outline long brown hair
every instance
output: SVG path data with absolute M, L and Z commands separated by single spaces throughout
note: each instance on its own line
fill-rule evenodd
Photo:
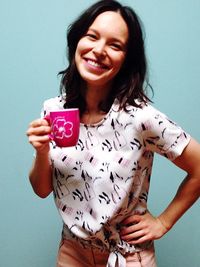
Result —
M 125 61 L 121 69 L 114 79 L 113 85 L 109 95 L 105 102 L 101 104 L 100 108 L 107 112 L 115 99 L 118 99 L 121 108 L 126 109 L 127 104 L 135 106 L 139 106 L 137 100 L 144 102 L 151 101 L 146 94 L 146 88 L 149 87 L 152 89 L 148 82 L 147 73 L 147 66 L 144 45 L 144 40 L 141 21 L 133 9 L 126 6 L 122 6 L 119 2 L 112 0 L 101 0 L 91 6 L 80 15 L 69 27 L 67 33 L 67 55 L 69 64 L 67 68 L 59 73 L 62 77 L 61 80 L 60 91 L 62 95 L 65 95 L 65 107 L 69 108 L 72 107 L 78 107 L 81 115 L 84 112 L 86 108 L 85 100 L 81 90 L 83 82 L 75 65 L 75 53 L 78 42 L 87 31 L 90 26 L 98 15 L 106 11 L 112 11 L 120 13 L 127 25 L 129 30 L 129 35 L 127 53 Z

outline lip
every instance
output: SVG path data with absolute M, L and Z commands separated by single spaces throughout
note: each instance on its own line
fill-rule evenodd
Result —
M 83 58 L 85 62 L 86 66 L 94 70 L 101 71 L 110 69 L 108 65 L 105 64 L 94 59 L 88 58 Z

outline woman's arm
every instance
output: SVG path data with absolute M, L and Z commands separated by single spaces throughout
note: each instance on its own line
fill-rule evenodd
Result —
M 193 139 L 191 139 L 189 143 L 182 153 L 178 158 L 174 160 L 174 164 L 187 172 L 187 176 L 181 184 L 174 198 L 168 206 L 158 217 L 154 217 L 148 212 L 143 215 L 134 215 L 129 217 L 123 221 L 124 226 L 121 232 L 121 238 L 131 244 L 136 244 L 144 242 L 150 240 L 158 239 L 163 236 L 166 232 L 170 230 L 177 221 L 192 205 L 199 198 L 200 194 L 200 144 Z
M 176 222 L 192 205 L 200 196 L 200 145 L 193 138 L 183 152 L 181 156 L 174 160 L 174 164 L 187 172 L 187 176 L 186 177 L 181 184 L 173 200 L 169 205 L 165 211 L 158 217 L 168 230 L 176 223 Z
M 42 119 L 38 119 L 32 122 L 31 122 L 27 131 L 27 134 L 29 141 L 35 149 L 36 151 L 36 157 L 33 163 L 29 176 L 31 184 L 35 193 L 39 196 L 43 198 L 47 197 L 52 191 L 53 190 L 52 181 L 52 171 L 49 159 L 49 143 L 50 139 L 48 134 L 50 134 L 51 130 L 51 128 L 46 120 Z

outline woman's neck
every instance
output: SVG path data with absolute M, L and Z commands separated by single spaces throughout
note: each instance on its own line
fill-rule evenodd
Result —
M 105 101 L 108 96 L 109 92 L 109 88 L 104 86 L 105 87 L 90 87 L 92 86 L 85 88 L 85 92 L 84 95 L 86 103 L 86 108 L 84 112 L 81 117 L 81 122 L 85 124 L 94 124 L 100 122 L 104 117 L 106 113 L 106 112 L 101 109 L 101 103 Z
M 100 108 L 100 104 L 105 101 L 108 96 L 109 90 L 108 88 L 102 87 L 88 87 L 86 90 L 85 94 L 86 106 L 86 112 L 89 113 L 97 113 L 101 112 Z

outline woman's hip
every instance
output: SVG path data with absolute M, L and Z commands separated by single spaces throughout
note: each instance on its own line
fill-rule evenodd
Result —
M 109 251 L 102 251 L 98 249 L 90 247 L 86 247 L 74 240 L 62 239 L 60 245 L 57 258 L 57 263 L 56 267 L 106 267 L 108 262 L 109 255 Z M 126 261 L 126 267 L 157 267 L 156 263 L 154 247 L 139 252 L 131 253 L 127 253 L 123 255 Z

